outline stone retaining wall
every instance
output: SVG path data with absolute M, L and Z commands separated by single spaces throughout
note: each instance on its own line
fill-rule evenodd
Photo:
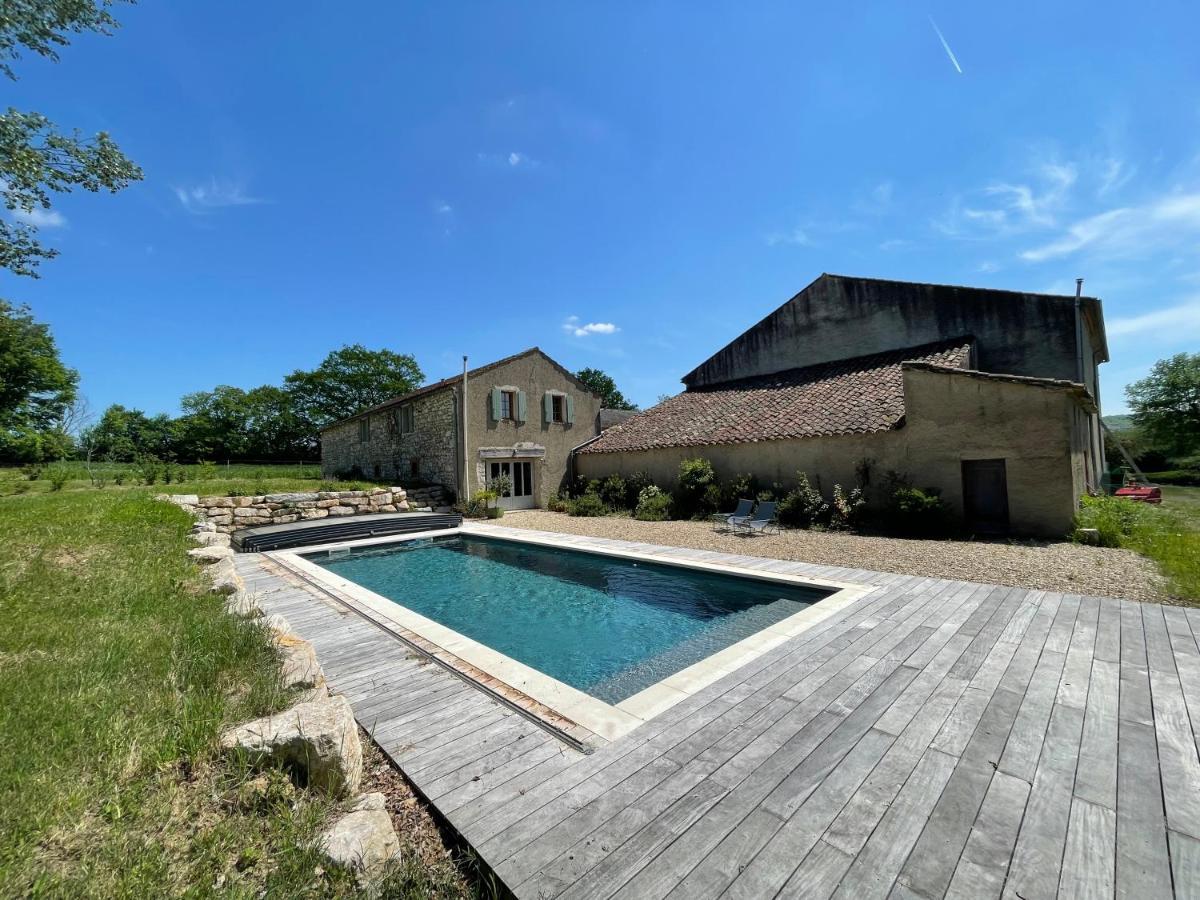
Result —
M 255 496 L 221 496 L 173 495 L 165 498 L 193 514 L 198 520 L 211 523 L 220 532 L 228 533 L 244 528 L 351 515 L 404 512 L 410 509 L 406 490 L 401 487 L 380 487 L 366 490 L 279 493 Z

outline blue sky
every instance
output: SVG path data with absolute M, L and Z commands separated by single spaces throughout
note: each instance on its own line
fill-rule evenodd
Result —
M 430 380 L 454 373 L 464 352 L 476 365 L 536 344 L 569 367 L 600 366 L 641 405 L 679 389 L 679 377 L 823 272 L 1070 293 L 1078 274 L 1105 302 L 1113 361 L 1101 369 L 1105 412 L 1123 409 L 1122 388 L 1160 357 L 1200 345 L 1200 10 L 1188 3 L 1020 2 L 999 4 L 561 3 L 364 4 L 359 6 L 146 1 L 117 11 L 124 25 L 113 38 L 79 38 L 57 65 L 27 59 L 5 101 L 86 131 L 109 130 L 147 178 L 118 196 L 70 195 L 41 217 L 46 241 L 62 250 L 35 281 L 1 274 L 0 296 L 29 304 L 50 324 L 95 410 L 113 403 L 174 412 L 181 394 L 225 383 L 246 387 L 275 382 L 349 341 L 414 353 Z

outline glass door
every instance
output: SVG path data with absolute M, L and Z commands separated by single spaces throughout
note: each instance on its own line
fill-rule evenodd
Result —
M 506 477 L 509 481 L 508 487 L 497 501 L 498 505 L 506 509 L 532 508 L 534 504 L 532 470 L 532 462 L 527 460 L 514 460 L 510 461 L 492 461 L 489 467 L 489 486 L 501 477 Z

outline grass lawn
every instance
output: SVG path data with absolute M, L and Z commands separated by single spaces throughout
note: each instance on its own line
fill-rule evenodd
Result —
M 231 894 L 235 896 L 351 896 L 359 891 L 347 874 L 328 870 L 307 846 L 332 810 L 330 802 L 293 789 L 281 776 L 262 779 L 230 767 L 215 752 L 221 728 L 287 705 L 278 687 L 276 654 L 262 627 L 225 615 L 221 601 L 204 594 L 198 571 L 185 556 L 190 521 L 178 508 L 150 499 L 160 486 L 92 488 L 88 482 L 69 482 L 58 491 L 37 480 L 16 494 L 12 479 L 0 478 L 6 496 L 0 496 L 0 709 L 0 896 L 141 896 Z M 384 896 L 466 896 L 473 889 L 443 849 L 440 861 L 412 850 L 401 833 L 407 861 L 385 886 Z M 257 475 L 174 485 L 167 490 L 210 493 L 317 486 L 315 481 Z

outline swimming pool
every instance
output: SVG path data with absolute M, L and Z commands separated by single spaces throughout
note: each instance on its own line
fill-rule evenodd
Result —
M 614 705 L 711 655 L 792 616 L 833 592 L 828 589 L 742 577 L 463 534 L 353 550 L 333 556 L 326 552 L 305 557 L 325 569 L 600 700 Z
M 496 694 L 526 714 L 586 745 L 617 738 L 819 623 L 870 591 L 871 587 L 775 570 L 775 561 L 747 558 L 745 564 L 684 549 L 555 535 L 480 523 L 465 523 L 459 527 L 400 538 L 383 536 L 266 553 L 269 557 L 334 600 Z

